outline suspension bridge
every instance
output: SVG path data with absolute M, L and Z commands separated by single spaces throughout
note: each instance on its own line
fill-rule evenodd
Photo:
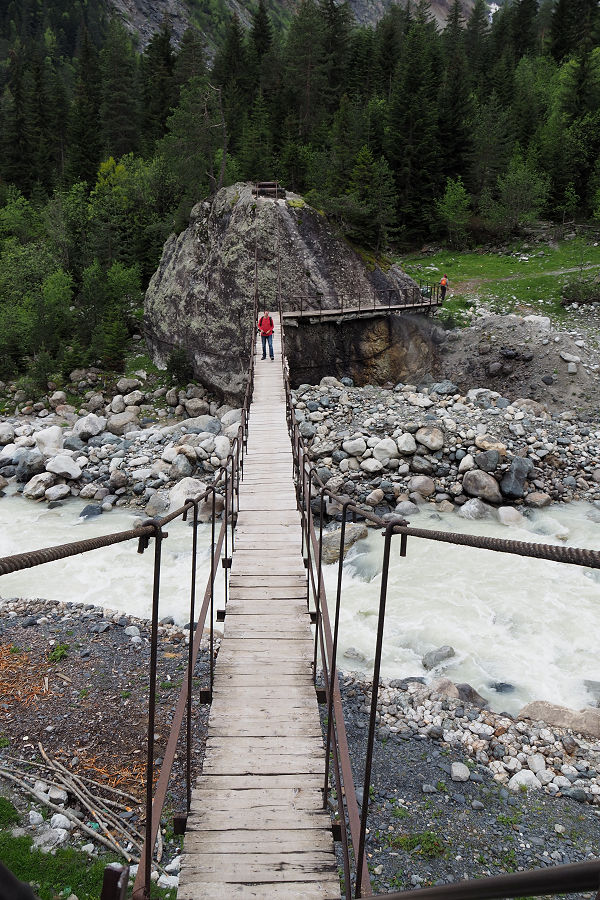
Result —
M 0 576 L 126 541 L 136 541 L 140 553 L 154 547 L 152 618 L 146 758 L 145 837 L 133 890 L 133 900 L 147 900 L 153 896 L 152 872 L 155 846 L 176 754 L 185 757 L 186 809 L 174 817 L 175 833 L 185 834 L 178 900 L 241 898 L 330 900 L 373 896 L 365 851 L 391 541 L 399 535 L 401 556 L 407 554 L 407 540 L 424 539 L 600 569 L 600 552 L 413 528 L 402 520 L 385 522 L 345 497 L 336 496 L 320 482 L 295 421 L 283 344 L 284 305 L 279 291 L 279 325 L 275 332 L 275 360 L 257 358 L 258 346 L 252 341 L 242 417 L 229 457 L 206 492 L 161 519 L 148 520 L 140 528 L 0 559 Z M 381 581 L 371 698 L 360 806 L 357 799 L 346 733 L 336 665 L 346 521 L 357 513 L 383 532 Z M 192 514 L 188 663 L 156 783 L 154 746 L 160 598 L 161 549 L 169 521 Z M 600 900 L 600 859 L 385 895 L 388 900 L 477 900 L 590 891 Z M 331 500 L 342 510 L 337 585 L 334 601 L 328 603 L 322 573 L 323 508 Z M 210 571 L 203 596 L 197 600 L 199 506 L 212 503 Z M 194 788 L 192 781 L 192 703 L 211 703 L 203 766 Z M 129 866 L 113 864 L 105 870 L 101 900 L 124 900 L 127 894 Z M 198 694 L 193 677 L 205 629 L 209 631 L 210 682 Z M 225 606 L 224 636 L 217 656 L 214 644 L 217 573 L 222 566 Z M 273 183 L 255 191 L 261 202 L 280 202 L 281 190 Z M 224 510 L 217 515 L 216 493 L 221 494 Z M 322 728 L 317 704 L 327 708 Z M 312 514 L 316 502 L 321 515 Z

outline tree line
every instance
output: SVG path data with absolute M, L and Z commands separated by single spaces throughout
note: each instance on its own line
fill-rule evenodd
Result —
M 167 233 L 185 227 L 192 204 L 220 186 L 238 180 L 277 179 L 332 216 L 352 242 L 375 249 L 443 237 L 456 244 L 505 234 L 539 214 L 559 220 L 600 215 L 600 13 L 598 0 L 508 0 L 489 22 L 486 0 L 476 0 L 467 20 L 456 0 L 443 30 L 434 23 L 427 0 L 390 7 L 377 26 L 357 26 L 347 5 L 328 0 L 302 0 L 286 31 L 275 29 L 264 0 L 259 0 L 247 30 L 234 14 L 224 26 L 221 45 L 210 61 L 198 33 L 189 29 L 176 49 L 167 22 L 140 53 L 120 20 L 105 18 L 99 5 L 79 0 L 15 0 L 0 3 L 0 375 L 28 370 L 41 375 L 94 359 L 117 364 L 128 328 L 139 313 L 141 292 L 157 264 Z

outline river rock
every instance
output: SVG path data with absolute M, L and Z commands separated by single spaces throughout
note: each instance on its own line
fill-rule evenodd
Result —
M 184 477 L 169 491 L 169 514 L 177 509 L 181 508 L 188 499 L 198 497 L 204 494 L 207 488 L 206 484 L 198 479 L 190 477 Z
M 411 455 L 416 452 L 417 446 L 414 436 L 410 432 L 405 432 L 398 437 L 396 442 L 400 454 L 405 455 Z
M 408 484 L 408 491 L 417 493 L 423 497 L 430 497 L 435 491 L 435 484 L 432 478 L 431 478 L 426 475 L 418 475 L 411 477 L 411 478 Z
M 9 423 L 4 423 L 0 422 L 0 445 L 7 445 L 13 442 L 15 436 L 14 427 Z
M 17 460 L 16 473 L 17 482 L 28 482 L 34 475 L 39 474 L 45 470 L 45 464 L 44 457 L 37 448 L 32 450 L 25 448 L 18 448 L 13 458 Z
M 72 457 L 64 454 L 58 454 L 47 461 L 46 466 L 46 471 L 71 480 L 76 480 L 81 477 L 82 470 Z
M 538 790 L 541 789 L 542 785 L 540 781 L 533 772 L 528 769 L 523 769 L 515 773 L 510 779 L 507 786 L 512 792 L 520 791 L 524 786 L 527 790 L 532 789 Z
M 184 401 L 184 405 L 187 415 L 193 418 L 208 414 L 210 410 L 210 404 L 205 399 L 199 398 L 191 398 Z
M 457 515 L 461 518 L 469 520 L 475 520 L 489 518 L 492 514 L 492 509 L 479 498 L 472 498 L 464 503 L 457 511 Z
M 341 528 L 334 531 L 328 531 L 323 534 L 322 554 L 323 562 L 329 564 L 335 563 L 339 560 L 339 556 L 341 533 Z M 344 543 L 344 558 L 349 549 L 358 541 L 367 537 L 368 533 L 367 526 L 361 523 L 347 523 L 345 528 Z
M 382 463 L 378 460 L 373 458 L 369 458 L 362 461 L 360 465 L 361 469 L 369 474 L 375 474 L 382 471 L 383 467 Z
M 474 458 L 471 454 L 467 453 L 460 461 L 458 469 L 459 473 L 463 474 L 475 468 L 475 462 Z
M 169 505 L 168 500 L 157 491 L 156 493 L 152 494 L 144 510 L 146 515 L 150 518 L 160 517 L 167 512 Z
M 55 409 L 59 406 L 66 404 L 67 398 L 66 392 L 59 390 L 53 392 L 49 398 L 49 403 L 51 408 Z
M 502 506 L 498 508 L 497 513 L 498 522 L 506 526 L 519 526 L 523 524 L 525 520 L 523 515 L 518 510 L 513 507 Z
M 43 472 L 32 477 L 26 484 L 23 490 L 23 496 L 29 499 L 37 500 L 44 497 L 46 490 L 54 483 L 54 476 L 49 472 Z
M 425 654 L 421 661 L 424 668 L 429 670 L 434 668 L 442 662 L 455 656 L 455 649 L 448 645 L 444 645 Z
M 47 488 L 45 492 L 45 499 L 50 502 L 56 502 L 66 498 L 72 493 L 68 485 L 64 484 L 59 484 Z
M 96 517 L 102 515 L 103 511 L 102 506 L 95 504 L 87 504 L 81 511 L 78 518 L 88 519 Z
M 125 395 L 140 387 L 141 386 L 141 382 L 138 378 L 122 377 L 117 381 L 117 389 L 120 394 Z
M 444 442 L 444 433 L 438 427 L 432 426 L 425 426 L 418 429 L 415 436 L 416 441 L 427 448 L 431 452 L 435 452 L 443 448 Z
M 224 435 L 216 435 L 214 442 L 214 453 L 222 462 L 226 460 L 231 450 L 230 440 Z
M 373 449 L 373 456 L 382 462 L 388 459 L 394 459 L 400 456 L 396 442 L 391 438 L 383 438 Z
M 123 412 L 111 415 L 108 421 L 107 428 L 110 433 L 118 436 L 122 436 L 139 428 L 139 409 L 134 406 L 126 408 Z
M 384 499 L 384 493 L 380 488 L 375 489 L 368 494 L 365 501 L 368 505 L 374 508 L 381 504 Z
M 411 470 L 417 473 L 428 474 L 433 474 L 435 467 L 434 463 L 429 459 L 417 453 L 411 458 L 410 465 Z
M 216 436 L 221 433 L 221 422 L 217 417 L 206 414 L 183 420 L 181 426 L 190 431 L 194 431 L 198 433 L 206 432 Z
M 523 497 L 525 491 L 524 484 L 533 467 L 532 459 L 520 457 L 515 457 L 511 462 L 509 470 L 503 477 L 500 484 L 500 488 L 504 496 L 510 499 L 517 499 Z
M 525 504 L 530 507 L 537 509 L 544 508 L 550 505 L 552 499 L 550 495 L 541 491 L 535 491 L 528 494 L 525 498 Z
M 349 456 L 356 457 L 361 457 L 367 448 L 366 441 L 362 438 L 356 438 L 342 442 L 342 448 Z
M 170 476 L 173 480 L 177 480 L 191 476 L 194 470 L 195 466 L 190 460 L 185 453 L 181 452 L 176 455 L 174 459 L 169 472 Z
M 480 470 L 490 473 L 496 470 L 500 461 L 500 456 L 497 450 L 493 449 L 492 450 L 484 451 L 477 453 L 474 457 L 474 462 Z
M 63 447 L 64 431 L 59 425 L 43 429 L 34 435 L 36 445 L 42 454 L 49 456 L 54 454 Z
M 591 735 L 600 738 L 600 708 L 587 708 L 577 711 L 543 701 L 535 701 L 522 708 L 517 718 L 543 722 L 549 725 L 569 729 L 575 732 Z
M 94 413 L 91 413 L 86 416 L 78 419 L 73 428 L 74 435 L 83 441 L 87 441 L 92 437 L 99 435 L 106 429 L 107 419 L 103 416 L 98 416 Z
M 457 762 L 453 762 L 451 765 L 451 779 L 455 782 L 465 782 L 469 781 L 470 773 L 468 766 L 463 763 Z
M 144 394 L 139 390 L 135 390 L 127 394 L 123 395 L 123 401 L 126 407 L 133 406 L 139 406 L 143 402 L 144 398 Z
M 486 451 L 491 450 L 496 450 L 500 456 L 504 457 L 506 453 L 506 445 L 500 441 L 494 439 L 487 435 L 477 435 L 475 439 L 475 444 L 478 449 Z
M 463 480 L 463 489 L 469 496 L 478 498 L 491 503 L 502 503 L 502 495 L 497 481 L 491 474 L 477 469 L 473 469 L 465 473 Z

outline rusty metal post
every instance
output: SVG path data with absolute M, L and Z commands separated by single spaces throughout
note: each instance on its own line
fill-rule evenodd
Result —
M 383 637 L 389 568 L 391 540 L 394 529 L 399 522 L 392 522 L 387 524 L 385 531 L 384 550 L 382 571 L 377 634 L 372 687 L 372 695 L 364 778 L 361 817 L 360 841 L 357 857 L 355 898 L 361 898 L 361 885 L 369 799 L 369 795 L 375 732 L 378 693 Z
M 156 695 L 158 628 L 160 583 L 161 555 L 163 534 L 160 521 L 154 519 L 144 524 L 152 525 L 155 530 L 155 550 L 152 607 L 151 642 L 148 722 L 146 780 L 146 812 L 145 835 L 145 857 L 144 861 L 145 879 L 144 896 L 150 898 L 151 871 L 153 851 L 152 825 L 153 780 L 154 758 L 154 739 Z
M 103 882 L 100 896 L 100 900 L 125 900 L 128 885 L 129 873 L 129 866 L 122 866 L 117 863 L 111 863 L 104 868 Z
M 212 700 L 212 696 L 214 677 L 214 590 L 215 568 L 215 530 L 216 508 L 216 491 L 213 486 L 212 491 L 211 539 L 211 581 L 210 604 L 210 691 Z
M 319 535 L 319 544 L 317 574 L 316 609 L 315 638 L 313 665 L 313 679 L 316 684 L 317 672 L 318 639 L 320 628 L 320 617 L 321 611 L 320 604 L 322 585 L 322 546 L 323 528 L 324 506 L 324 493 L 326 489 L 322 487 L 320 493 L 320 512 Z
M 195 613 L 196 587 L 197 543 L 198 519 L 198 511 L 199 503 L 198 499 L 192 499 L 193 507 L 193 530 L 191 576 L 188 656 L 188 685 L 186 731 L 186 787 L 187 811 L 189 812 L 191 805 L 191 748 L 192 744 L 191 733 L 192 709 L 192 686 L 194 659 L 193 644 Z

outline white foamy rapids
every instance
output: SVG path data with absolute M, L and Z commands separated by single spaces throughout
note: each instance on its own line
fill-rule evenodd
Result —
M 131 540 L 84 554 L 0 577 L 0 598 L 21 597 L 77 602 L 110 608 L 136 617 L 150 618 L 152 607 L 154 541 L 143 554 L 137 554 L 137 541 Z M 119 508 L 87 520 L 79 519 L 79 513 L 86 504 L 78 499 L 70 500 L 52 510 L 15 495 L 0 499 L 0 557 L 131 529 L 141 514 Z M 192 530 L 187 523 L 177 520 L 165 527 L 169 537 L 163 541 L 160 589 L 159 618 L 172 616 L 176 623 L 182 625 L 189 621 L 190 585 L 192 550 Z M 210 571 L 210 525 L 200 525 L 198 531 L 196 612 L 200 608 Z M 222 569 L 218 571 L 215 592 L 215 609 L 223 604 Z
M 468 682 L 490 701 L 491 708 L 515 713 L 530 700 L 541 699 L 574 708 L 595 704 L 584 684 L 584 680 L 600 681 L 600 657 L 596 640 L 600 627 L 600 571 L 409 537 L 407 558 L 399 558 L 399 536 L 392 541 L 382 668 L 384 678 L 423 676 L 430 680 L 442 673 L 456 682 Z M 381 579 L 383 540 L 379 532 L 373 532 L 351 550 L 344 565 L 339 660 L 340 669 L 371 673 L 374 653 Z M 425 511 L 410 522 L 416 527 L 596 549 L 600 546 L 600 525 L 586 517 L 600 512 L 584 504 L 572 504 L 535 513 L 519 527 L 506 527 L 495 521 L 466 521 L 450 513 L 440 517 Z M 420 663 L 425 653 L 448 643 L 457 654 L 430 673 Z M 325 582 L 330 605 L 334 600 L 338 566 L 326 566 Z M 352 647 L 365 657 L 364 662 L 343 653 Z M 513 685 L 512 692 L 502 692 L 493 684 Z

